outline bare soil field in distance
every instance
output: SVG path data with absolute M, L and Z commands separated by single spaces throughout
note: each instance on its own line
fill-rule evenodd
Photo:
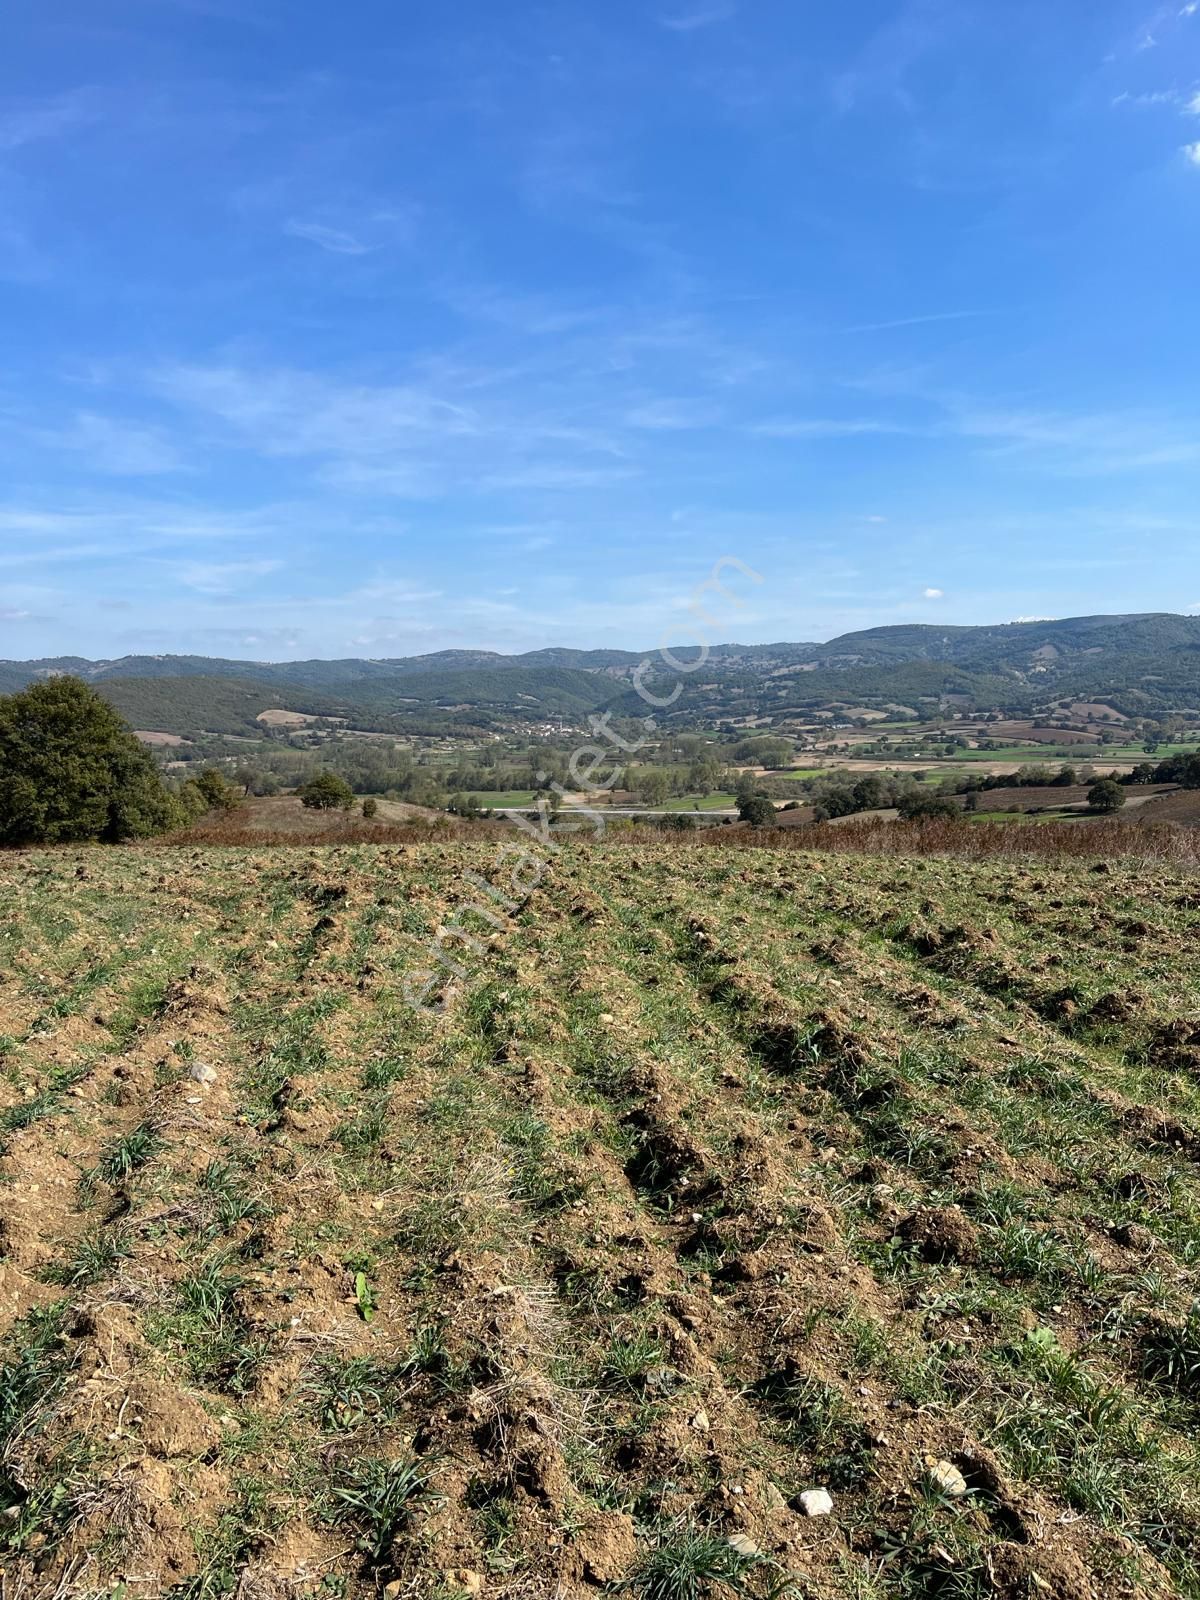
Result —
M 1157 823 L 1169 823 L 1191 827 L 1200 826 L 1200 790 L 1178 790 L 1160 795 L 1148 803 L 1141 820 Z
M 400 801 L 376 800 L 377 812 L 373 819 L 361 816 L 361 801 L 356 800 L 352 810 L 306 808 L 296 796 L 261 797 L 249 797 L 231 811 L 210 813 L 201 822 L 178 837 L 187 842 L 239 845 L 353 843 L 358 841 L 383 840 L 396 828 L 435 823 L 450 830 L 454 823 L 445 813 Z
M 1200 876 L 1153 862 L 982 861 L 633 843 L 562 847 L 525 905 L 486 924 L 429 1013 L 403 999 L 439 932 L 479 899 L 503 840 L 395 845 L 66 849 L 0 857 L 0 1564 L 6 1597 L 568 1597 L 622 1593 L 643 1600 L 797 1596 L 801 1600 L 1166 1600 L 1200 1590 Z

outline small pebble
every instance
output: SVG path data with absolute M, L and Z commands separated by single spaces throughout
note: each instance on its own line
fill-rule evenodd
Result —
M 960 1470 L 952 1463 L 944 1459 L 933 1462 L 929 1467 L 927 1475 L 929 1481 L 937 1491 L 951 1498 L 962 1498 L 967 1492 L 967 1483 Z
M 823 1488 L 819 1488 L 806 1491 L 800 1494 L 798 1503 L 801 1510 L 806 1517 L 816 1517 L 830 1514 L 833 1509 L 833 1502 L 830 1493 Z

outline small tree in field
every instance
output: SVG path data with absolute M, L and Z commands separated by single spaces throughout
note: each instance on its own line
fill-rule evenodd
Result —
M 768 797 L 760 795 L 751 795 L 739 804 L 738 811 L 741 820 L 755 827 L 771 827 L 775 825 L 776 812 L 773 803 Z
M 898 809 L 900 818 L 905 821 L 948 820 L 959 819 L 962 814 L 959 807 L 948 797 L 918 791 L 904 796 L 899 800 Z
M 165 788 L 150 756 L 112 706 L 80 679 L 65 676 L 41 682 L 0 701 L 0 844 L 14 845 L 82 841 L 114 842 L 158 833 L 184 819 L 182 810 Z
M 324 770 L 314 775 L 297 791 L 305 808 L 320 810 L 349 810 L 354 801 L 354 794 L 348 783 L 336 773 Z
M 1108 778 L 1099 781 L 1092 786 L 1088 794 L 1088 805 L 1092 811 L 1104 814 L 1113 814 L 1126 804 L 1125 790 L 1114 779 Z
M 221 771 L 213 766 L 204 769 L 194 781 L 209 810 L 221 810 L 230 811 L 240 805 L 242 797 L 234 786 L 230 784 Z
M 364 818 L 369 819 L 373 818 L 377 815 L 378 807 L 375 797 L 366 797 L 362 802 L 361 809 L 361 813 Z

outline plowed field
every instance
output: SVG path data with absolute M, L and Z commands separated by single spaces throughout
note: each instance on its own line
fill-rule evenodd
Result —
M 436 1011 L 413 1011 L 403 990 L 497 860 L 490 842 L 386 847 L 84 850 L 11 855 L 0 861 L 0 1552 L 5 1596 L 541 1597 L 623 1592 L 647 1600 L 733 1595 L 958 1600 L 1200 1596 L 1200 878 L 1155 867 L 982 863 L 643 845 L 567 846 L 522 908 L 483 924 Z

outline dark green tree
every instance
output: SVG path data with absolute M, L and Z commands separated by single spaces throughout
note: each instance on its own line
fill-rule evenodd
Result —
M 180 809 L 165 788 L 152 759 L 111 705 L 80 679 L 65 676 L 38 683 L 0 701 L 0 843 L 12 845 L 82 841 L 115 842 L 159 833 L 181 821 Z
M 735 799 L 739 808 L 746 802 L 755 797 L 759 790 L 758 782 L 754 773 L 743 771 L 737 774 L 735 794 Z
M 1126 802 L 1126 794 L 1121 785 L 1110 777 L 1099 781 L 1090 788 L 1088 794 L 1088 804 L 1090 809 L 1098 813 L 1111 814 L 1122 808 Z
M 354 794 L 349 784 L 335 772 L 323 770 L 315 774 L 298 791 L 302 804 L 309 809 L 328 810 L 336 809 L 348 810 L 354 802 Z
M 955 819 L 961 816 L 960 808 L 950 799 L 941 795 L 917 792 L 907 794 L 900 799 L 898 808 L 901 819 L 907 821 L 919 821 L 939 819 Z
M 207 810 L 234 810 L 241 802 L 241 797 L 219 769 L 207 766 L 194 781 L 206 804 Z
M 741 820 L 755 827 L 774 827 L 776 814 L 774 805 L 768 797 L 761 795 L 751 795 L 739 804 L 738 813 Z

